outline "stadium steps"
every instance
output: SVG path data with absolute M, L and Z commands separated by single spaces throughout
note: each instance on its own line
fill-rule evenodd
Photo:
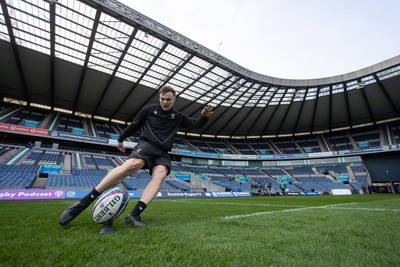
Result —
M 185 139 L 186 138 L 181 138 L 179 137 L 183 144 L 184 144 L 190 148 L 191 150 L 196 151 L 201 151 L 198 147 L 191 144 L 190 141 Z
M 49 113 L 42 121 L 39 125 L 38 128 L 49 129 L 48 127 L 47 127 L 55 116 L 55 114 L 53 113 Z
M 189 182 L 186 181 L 178 178 L 172 174 L 171 174 L 167 180 L 166 178 L 166 182 L 168 180 L 173 180 L 178 182 L 191 188 L 191 189 L 198 190 L 202 190 L 202 188 L 200 187 L 198 187 Z
M 214 183 L 210 180 L 212 179 L 208 180 L 209 179 L 204 180 L 198 176 L 193 174 L 191 174 L 191 178 L 190 179 L 192 187 L 205 189 L 208 191 L 225 191 L 225 187 L 222 186 Z
M 334 178 L 338 176 L 338 174 L 331 171 L 329 171 L 329 174 L 322 174 L 320 175 L 324 176 L 333 182 L 334 182 L 338 181 Z
M 317 169 L 316 167 L 311 167 L 312 171 L 316 174 L 321 174 Z
M 72 165 L 72 155 L 70 154 L 65 154 L 63 163 L 62 164 L 63 167 L 60 174 L 69 175 L 71 175 Z
M 357 181 L 357 179 L 353 170 L 350 165 L 347 165 L 346 168 L 348 172 L 350 180 L 351 181 Z
M 358 146 L 356 142 L 353 137 L 349 131 L 346 131 L 346 133 L 350 141 L 350 142 L 354 148 L 357 148 Z
M 343 184 L 351 191 L 353 191 L 355 188 L 350 184 Z
M 0 156 L 0 163 L 4 163 L 8 160 L 12 158 L 17 152 L 20 148 L 14 148 L 10 149 L 6 152 Z
M 22 149 L 21 149 L 10 158 L 4 162 L 3 163 L 3 164 L 10 165 L 14 164 L 24 157 L 30 150 L 29 148 L 24 148 Z
M 60 113 L 56 113 L 54 117 L 50 118 L 52 119 L 48 121 L 49 123 L 44 127 L 50 130 L 56 130 L 57 122 L 58 122 L 60 117 Z
M 14 115 L 18 112 L 24 108 L 25 107 L 18 107 L 16 106 L 11 108 L 11 111 L 8 110 L 2 114 L 1 113 L 0 122 L 4 123 L 8 118 Z
M 32 188 L 43 189 L 44 189 L 46 184 L 47 178 L 39 177 L 37 178 L 36 178 L 32 186 Z
M 273 150 L 274 154 L 283 154 L 280 150 L 272 140 L 266 140 L 266 142 L 269 146 Z
M 233 145 L 225 140 L 223 140 L 223 142 L 232 152 L 233 150 L 235 154 L 241 154 Z

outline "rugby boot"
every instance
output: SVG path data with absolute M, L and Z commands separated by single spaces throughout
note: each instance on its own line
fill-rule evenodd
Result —
M 103 227 L 99 232 L 100 235 L 110 234 L 115 232 L 116 230 L 113 226 L 113 221 L 108 221 L 110 222 L 105 222 L 103 225 Z
M 135 227 L 145 227 L 145 223 L 143 223 L 139 215 L 135 215 L 129 214 L 125 219 L 125 221 L 126 223 L 131 225 Z
M 62 225 L 66 225 L 76 218 L 79 214 L 87 208 L 88 207 L 84 205 L 79 201 L 74 204 L 66 209 L 61 215 L 59 219 L 59 224 Z

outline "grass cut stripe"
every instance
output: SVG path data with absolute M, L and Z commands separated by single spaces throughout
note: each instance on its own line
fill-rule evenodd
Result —
M 368 211 L 379 211 L 396 212 L 400 212 L 400 209 L 393 209 L 377 208 L 354 208 L 338 207 L 333 208 L 336 209 L 347 210 L 351 210 Z
M 308 206 L 300 205 L 294 205 L 276 204 L 269 204 L 251 203 L 235 203 L 225 202 L 227 203 L 221 202 L 209 202 L 195 201 L 191 201 L 190 204 L 194 204 L 219 205 L 225 205 L 244 206 L 257 206 L 276 207 L 306 207 Z M 166 200 L 164 201 L 181 203 L 185 200 L 183 199 L 181 200 Z
M 258 216 L 268 214 L 280 213 L 285 212 L 290 212 L 307 210 L 311 209 L 330 208 L 345 205 L 349 205 L 358 204 L 356 203 L 346 203 L 344 204 L 337 204 L 322 206 L 314 206 L 298 208 L 281 210 L 272 211 L 260 212 L 255 213 L 238 215 L 228 216 L 223 217 L 221 218 L 227 220 L 231 219 L 235 219 L 247 217 Z

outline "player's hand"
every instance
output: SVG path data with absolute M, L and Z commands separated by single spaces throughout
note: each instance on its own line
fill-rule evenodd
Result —
M 122 152 L 125 153 L 126 149 L 123 145 L 123 143 L 121 142 L 117 142 L 117 149 Z
M 208 105 L 204 107 L 201 113 L 201 115 L 208 118 L 212 115 L 214 114 L 213 107 L 209 105 Z

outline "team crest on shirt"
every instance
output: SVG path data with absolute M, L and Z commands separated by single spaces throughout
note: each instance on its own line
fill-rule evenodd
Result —
M 175 114 L 173 112 L 171 115 L 171 119 L 175 119 Z
M 157 115 L 158 112 L 156 111 L 154 111 L 154 115 Z

